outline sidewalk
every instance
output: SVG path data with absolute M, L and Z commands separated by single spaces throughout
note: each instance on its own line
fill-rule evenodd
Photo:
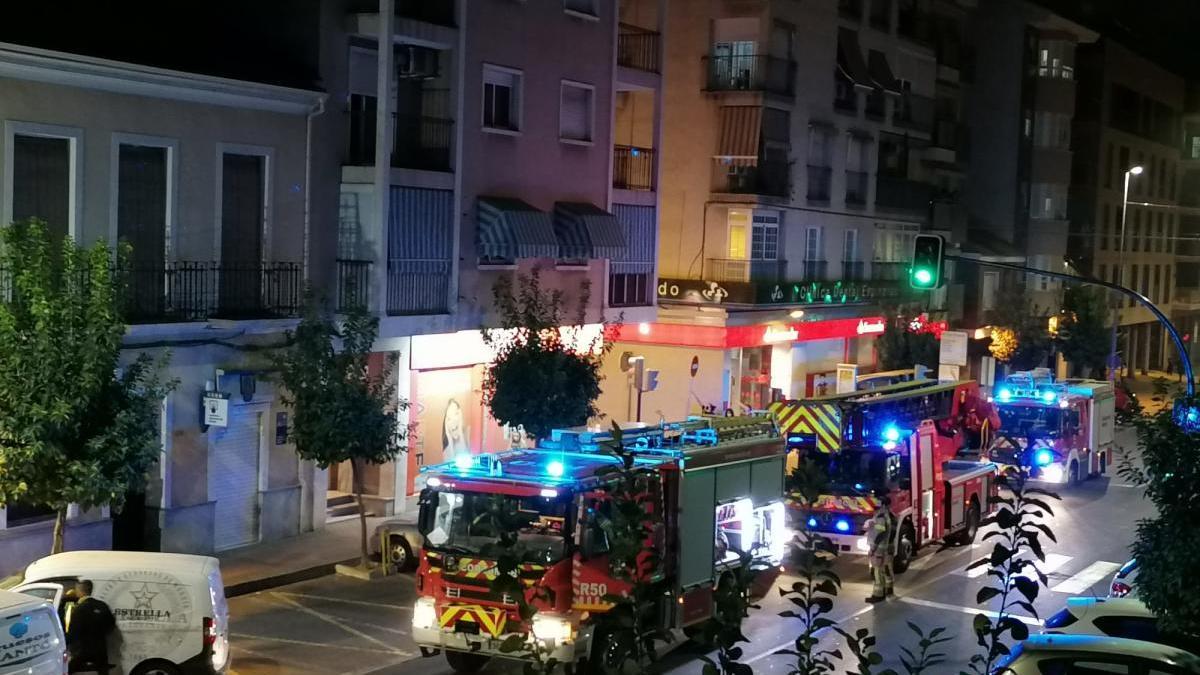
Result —
M 1181 394 L 1185 385 L 1183 377 L 1177 373 L 1173 375 L 1163 371 L 1150 370 L 1144 375 L 1138 373 L 1124 378 L 1123 382 L 1138 398 L 1143 410 L 1147 414 L 1153 414 L 1157 412 L 1164 406 L 1170 406 L 1176 397 Z M 1164 381 L 1167 387 L 1167 394 L 1161 403 L 1152 400 L 1155 396 L 1155 382 L 1160 379 Z
M 290 538 L 235 549 L 218 554 L 227 597 L 233 597 L 332 574 L 338 563 L 357 563 L 360 553 L 359 521 L 355 518 L 326 525 L 323 529 Z M 385 519 L 380 517 L 367 517 L 367 537 L 372 536 L 376 526 Z

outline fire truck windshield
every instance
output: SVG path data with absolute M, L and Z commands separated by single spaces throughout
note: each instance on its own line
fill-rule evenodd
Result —
M 999 405 L 999 414 L 1001 418 L 1001 428 L 1006 433 L 1024 435 L 1035 433 L 1039 436 L 1055 436 L 1060 432 L 1063 410 L 1055 406 L 1045 406 L 1039 405 Z
M 497 543 L 497 528 L 515 527 L 528 562 L 554 562 L 564 557 L 566 546 L 566 520 L 569 500 L 547 497 L 526 497 L 484 493 L 437 491 L 422 499 L 421 528 L 427 547 L 462 554 L 481 554 L 485 545 Z
M 885 487 L 888 481 L 888 454 L 880 451 L 856 449 L 844 449 L 834 453 L 825 453 L 813 450 L 808 453 L 808 460 L 821 467 L 829 478 L 831 486 L 849 490 L 864 492 Z

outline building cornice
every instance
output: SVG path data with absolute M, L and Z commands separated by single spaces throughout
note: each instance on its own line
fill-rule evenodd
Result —
M 195 74 L 0 42 L 0 78 L 9 78 L 123 94 L 289 114 L 307 114 L 326 95 L 322 92 Z

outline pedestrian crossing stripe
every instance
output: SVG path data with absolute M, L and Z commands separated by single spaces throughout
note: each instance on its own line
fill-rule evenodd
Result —
M 1085 592 L 1096 583 L 1115 572 L 1122 565 L 1107 561 L 1096 561 L 1064 580 L 1047 588 L 1052 592 L 1074 595 Z M 1071 556 L 1051 553 L 1046 555 L 1046 560 L 1033 562 L 1046 575 L 1054 573 L 1075 559 Z M 962 567 L 954 571 L 954 575 L 977 578 L 986 574 L 990 567 L 985 564 L 969 569 Z M 1038 575 L 1028 568 L 1017 576 L 1021 576 L 1036 580 Z

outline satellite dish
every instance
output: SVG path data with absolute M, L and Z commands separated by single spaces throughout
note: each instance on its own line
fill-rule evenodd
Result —
M 629 372 L 633 366 L 631 361 L 635 355 L 632 352 L 626 351 L 621 354 L 620 361 L 620 368 L 621 372 Z

